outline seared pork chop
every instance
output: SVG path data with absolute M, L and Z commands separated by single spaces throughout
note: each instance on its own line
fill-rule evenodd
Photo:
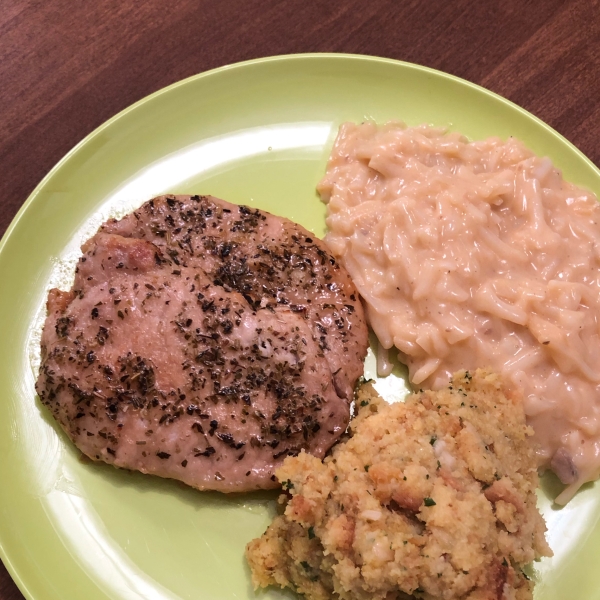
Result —
M 296 455 L 303 449 L 321 458 L 346 428 L 353 386 L 361 374 L 367 346 L 367 332 L 359 297 L 349 277 L 321 242 L 300 226 L 271 214 L 208 197 L 169 196 L 152 199 L 126 218 L 106 222 L 97 234 L 85 243 L 71 292 L 49 291 L 47 318 L 42 337 L 42 363 L 36 388 L 42 400 L 80 450 L 90 458 L 156 475 L 178 479 L 194 487 L 228 492 L 275 487 L 274 471 L 288 455 Z

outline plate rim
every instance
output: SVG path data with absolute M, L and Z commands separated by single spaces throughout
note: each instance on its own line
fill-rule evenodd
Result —
M 124 108 L 103 122 L 86 135 L 55 163 L 39 182 L 28 196 L 15 215 L 0 239 L 0 257 L 19 224 L 45 186 L 72 156 L 118 121 L 147 103 L 178 88 L 203 79 L 218 76 L 224 73 L 263 64 L 282 62 L 318 62 L 322 60 L 358 61 L 367 63 L 392 65 L 415 72 L 420 72 L 472 90 L 506 106 L 522 115 L 563 144 L 581 161 L 600 178 L 600 168 L 569 140 L 537 116 L 510 100 L 480 85 L 455 75 L 423 65 L 396 59 L 364 54 L 324 52 L 275 55 L 235 62 L 194 74 L 163 87 L 145 96 Z M 22 573 L 28 573 L 27 569 L 17 567 L 11 559 L 5 543 L 0 536 L 0 558 L 19 591 L 29 600 L 39 600 L 30 591 Z
M 567 138 L 534 114 L 503 96 L 471 81 L 446 72 L 419 64 L 395 59 L 364 54 L 340 53 L 298 53 L 275 55 L 231 63 L 192 75 L 168 85 L 139 99 L 114 115 L 95 128 L 77 143 L 51 168 L 28 196 L 11 221 L 0 241 L 0 255 L 22 217 L 46 183 L 80 148 L 99 135 L 114 123 L 142 105 L 191 82 L 226 72 L 259 64 L 286 61 L 327 59 L 332 60 L 355 60 L 400 66 L 407 69 L 430 74 L 477 91 L 516 110 L 524 116 L 533 120 L 551 135 L 569 146 L 571 150 L 600 176 L 600 168 Z

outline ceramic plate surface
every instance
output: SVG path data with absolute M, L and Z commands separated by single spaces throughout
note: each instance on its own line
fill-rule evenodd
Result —
M 518 107 L 482 89 L 442 73 L 389 60 L 346 55 L 299 55 L 252 61 L 205 73 L 171 86 L 139 102 L 102 126 L 71 151 L 37 187 L 0 243 L 0 553 L 25 596 L 37 600 L 79 600 L 254 599 L 243 555 L 245 543 L 264 531 L 274 511 L 275 492 L 227 496 L 190 490 L 175 482 L 117 470 L 107 465 L 86 464 L 37 399 L 34 389 L 37 342 L 48 287 L 68 284 L 80 243 L 108 216 L 123 214 L 154 195 L 165 192 L 211 194 L 233 202 L 253 205 L 298 221 L 318 235 L 324 234 L 324 209 L 315 192 L 338 127 L 344 120 L 402 120 L 411 125 L 429 123 L 459 130 L 474 140 L 491 135 L 519 137 L 538 154 L 549 155 L 569 180 L 600 193 L 600 171 L 556 132 Z M 534 565 L 537 600 L 600 599 L 600 571 L 596 565 L 600 551 L 600 486 L 587 485 L 562 511 L 551 507 L 553 481 L 545 479 L 539 495 L 555 556 Z M 293 598 L 293 594 L 271 590 L 258 598 Z

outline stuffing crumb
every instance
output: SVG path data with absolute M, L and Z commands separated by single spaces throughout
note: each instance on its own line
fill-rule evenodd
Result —
M 409 396 L 405 403 L 386 404 L 367 382 L 357 392 L 358 416 L 351 422 L 349 438 L 335 446 L 324 462 L 305 453 L 287 458 L 276 474 L 286 494 L 279 497 L 284 513 L 276 517 L 263 536 L 249 543 L 246 551 L 255 588 L 273 585 L 292 588 L 312 600 L 400 600 L 404 598 L 490 600 L 531 600 L 533 584 L 522 570 L 529 562 L 552 553 L 544 538 L 545 524 L 536 506 L 537 475 L 534 454 L 527 439 L 533 432 L 526 426 L 521 397 L 505 386 L 501 377 L 480 369 L 474 374 L 465 371 L 455 374 L 448 388 L 437 392 L 427 391 Z

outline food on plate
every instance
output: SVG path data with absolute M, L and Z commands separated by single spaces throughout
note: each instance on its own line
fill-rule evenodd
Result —
M 463 371 L 454 375 L 448 387 L 436 392 L 427 391 L 409 396 L 405 403 L 385 404 L 369 384 L 360 387 L 357 398 L 358 416 L 350 423 L 351 438 L 337 444 L 323 462 L 304 453 L 286 459 L 276 474 L 288 496 L 281 496 L 286 512 L 276 517 L 263 536 L 249 543 L 246 551 L 255 587 L 275 585 L 294 588 L 312 600 L 327 600 L 338 596 L 343 600 L 405 598 L 412 594 L 418 598 L 523 600 L 531 598 L 533 584 L 521 569 L 536 558 L 552 555 L 544 537 L 545 525 L 536 507 L 537 474 L 535 456 L 527 438 L 533 433 L 526 425 L 521 396 L 516 394 L 496 375 L 479 369 L 473 374 Z
M 349 276 L 321 242 L 301 226 L 268 213 L 205 196 L 167 196 L 155 198 L 121 220 L 109 220 L 84 244 L 71 291 L 50 290 L 47 317 L 42 336 L 42 362 L 36 387 L 40 397 L 78 448 L 91 459 L 142 472 L 178 479 L 194 487 L 228 492 L 276 487 L 274 471 L 286 456 L 305 450 L 321 458 L 347 427 L 354 384 L 362 373 L 367 344 L 367 332 L 361 303 Z
M 413 386 L 441 389 L 456 369 L 490 365 L 524 390 L 526 415 L 535 432 L 540 467 L 553 469 L 567 487 L 556 500 L 566 503 L 583 483 L 597 479 L 600 471 L 600 207 L 593 194 L 567 182 L 547 158 L 538 158 L 515 138 L 469 142 L 459 134 L 426 126 L 408 128 L 396 122 L 378 126 L 370 121 L 359 125 L 345 124 L 341 128 L 319 191 L 328 205 L 328 246 L 346 267 L 366 303 L 367 318 L 380 343 L 379 363 L 384 373 L 389 367 L 386 352 L 395 347 L 408 367 Z

